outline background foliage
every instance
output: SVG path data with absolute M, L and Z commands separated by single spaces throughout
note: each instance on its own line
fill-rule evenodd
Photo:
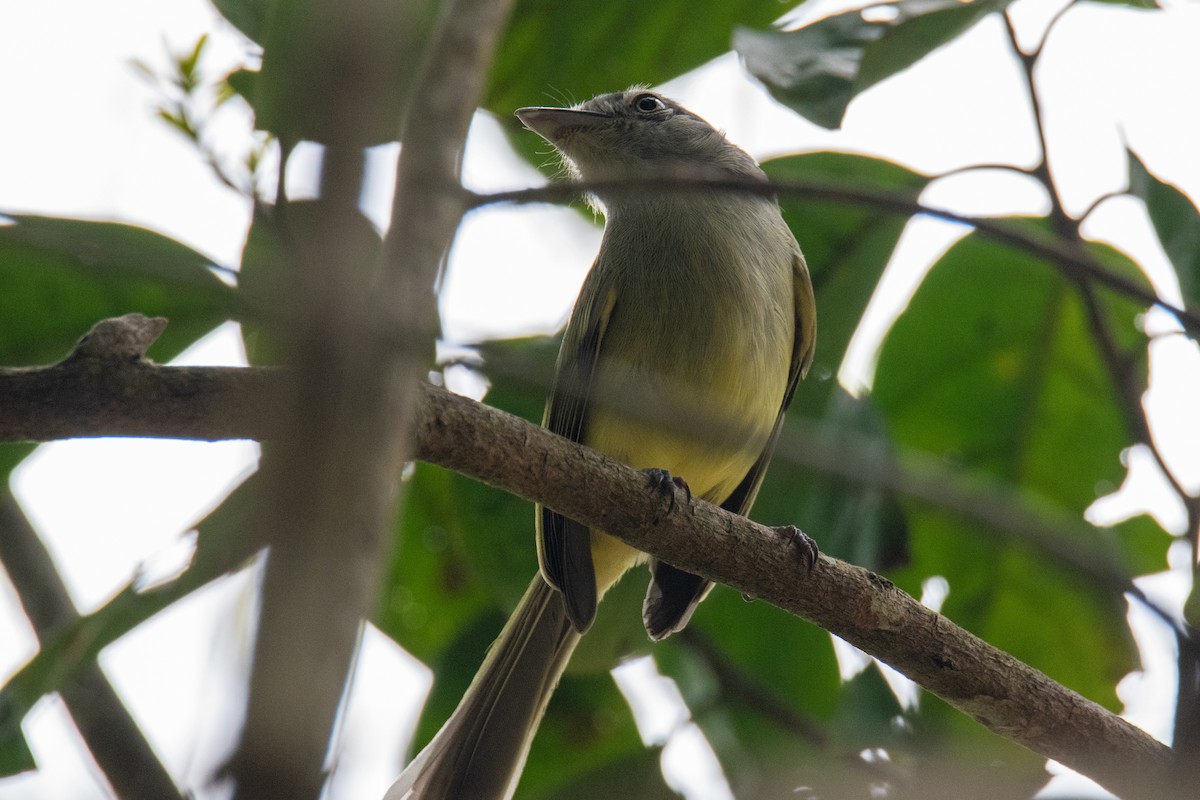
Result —
M 1164 569 L 1171 538 L 1145 516 L 1102 529 L 1081 522 L 1086 508 L 1123 480 L 1122 450 L 1149 439 L 1140 399 L 1147 383 L 1145 305 L 1066 273 L 1062 266 L 982 234 L 969 235 L 939 258 L 883 344 L 872 393 L 852 398 L 834 377 L 909 217 L 867 202 L 849 204 L 798 191 L 780 199 L 812 270 L 821 319 L 817 362 L 798 396 L 781 451 L 753 515 L 766 523 L 794 522 L 815 535 L 825 552 L 880 571 L 914 595 L 934 575 L 949 582 L 948 617 L 1090 698 L 1119 711 L 1115 683 L 1139 664 L 1125 619 L 1124 577 Z M 686 633 L 650 649 L 636 612 L 644 584 L 640 574 L 613 591 L 553 701 L 522 782 L 522 797 L 671 796 L 659 777 L 657 750 L 642 745 L 608 670 L 624 657 L 652 652 L 662 672 L 676 681 L 739 797 L 774 796 L 809 785 L 825 796 L 865 796 L 871 783 L 886 780 L 900 797 L 932 770 L 967 787 L 1002 773 L 1012 796 L 1028 796 L 1043 780 L 1043 761 L 926 697 L 917 708 L 903 707 L 873 668 L 843 683 L 828 634 L 718 586 Z M 568 102 L 628 84 L 658 84 L 733 49 L 780 102 L 819 125 L 836 127 L 853 98 L 1009 4 L 902 1 L 893 19 L 868 21 L 852 10 L 789 32 L 769 27 L 782 9 L 773 1 L 597 2 L 520 0 L 493 68 L 485 105 L 516 134 L 512 110 L 557 91 Z M 153 356 L 163 361 L 227 318 L 253 324 L 282 284 L 288 267 L 273 258 L 273 199 L 260 199 L 246 250 L 244 280 L 234 289 L 215 276 L 206 258 L 157 233 L 124 225 L 11 215 L 0 233 L 0 360 L 9 366 L 57 359 L 96 320 L 132 311 L 165 316 L 172 322 Z M 395 533 L 398 545 L 373 622 L 438 675 L 417 738 L 422 744 L 449 713 L 535 568 L 530 505 L 422 463 L 413 472 Z M 396 139 L 437 3 L 366 3 L 399 45 L 385 53 L 354 52 L 339 37 L 337 3 L 213 0 L 221 13 L 264 50 L 261 69 L 237 71 L 228 83 L 255 108 L 259 127 L 288 148 L 300 140 L 328 141 L 326 72 L 369 65 L 365 79 L 385 82 L 395 102 L 363 125 L 363 146 Z M 90 647 L 70 648 L 83 623 L 42 634 L 44 653 L 11 679 L 0 695 L 0 762 L 10 772 L 32 767 L 18 725 L 38 697 L 73 680 L 101 648 L 182 592 L 238 565 L 254 546 L 231 535 L 244 522 L 235 507 L 251 483 L 201 527 L 201 555 L 174 590 L 122 595 L 90 617 Z M 1198 307 L 1200 218 L 1192 201 L 1130 154 L 1130 192 L 1145 203 L 1185 293 L 1187 309 Z M 933 178 L 863 154 L 816 152 L 777 158 L 764 165 L 772 178 L 875 190 L 912 204 Z M 491 384 L 486 401 L 537 422 L 556 342 L 536 338 L 480 343 L 480 370 Z M 1014 229 L 1086 249 L 1101 265 L 1149 286 L 1137 265 L 1113 249 L 1085 244 L 1043 164 L 1021 171 L 1042 180 L 1054 203 L 1047 218 L 1003 220 Z M 847 455 L 867 441 L 884 477 L 846 475 L 787 455 L 797 448 Z M 163 109 L 165 119 L 200 144 L 199 125 L 180 105 Z M 177 63 L 176 84 L 187 97 L 203 43 Z M 940 499 L 904 489 L 913 475 L 947 481 Z M 533 136 L 513 136 L 513 145 L 536 165 L 544 161 Z M 10 445 L 0 463 L 10 470 L 28 449 Z M 888 764 L 858 757 L 871 748 L 886 748 Z M 1186 497 L 1194 535 L 1197 504 Z M 1030 519 L 1051 538 L 1030 536 Z M 256 161 L 246 171 L 257 187 Z

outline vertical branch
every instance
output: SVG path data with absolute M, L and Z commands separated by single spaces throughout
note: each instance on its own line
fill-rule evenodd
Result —
M 1185 507 L 1195 555 L 1200 539 L 1200 499 L 1190 494 L 1166 462 L 1151 432 L 1142 401 L 1144 388 L 1135 371 L 1136 359 L 1122 350 L 1090 282 L 1081 276 L 1075 282 L 1082 298 L 1093 337 L 1115 387 L 1127 423 L 1137 439 L 1148 447 L 1160 469 Z M 1177 785 L 1193 784 L 1200 779 L 1200 768 L 1194 755 L 1200 751 L 1200 650 L 1192 628 L 1185 625 L 1176 627 L 1178 684 L 1174 738 Z M 1037 49 L 1029 54 L 1021 52 L 1013 24 L 1007 11 L 1003 15 L 1011 45 L 1022 67 L 1043 156 L 1031 174 L 1042 183 L 1052 200 L 1051 218 L 1055 231 L 1065 240 L 1081 248 L 1086 244 L 1080 233 L 1079 222 L 1067 214 L 1047 164 L 1047 140 L 1040 102 L 1034 79 L 1034 71 L 1051 30 L 1069 5 L 1051 19 Z
M 1048 145 L 1041 102 L 1034 75 L 1043 48 L 1052 28 L 1046 29 L 1041 44 L 1031 53 L 1025 53 L 1021 48 L 1011 16 L 1006 10 L 1002 16 L 1011 47 L 1021 67 L 1033 117 L 1041 156 L 1029 173 L 1043 185 L 1051 199 L 1051 221 L 1055 232 L 1065 239 L 1075 238 L 1078 234 L 1078 223 L 1067 214 L 1049 168 Z M 1061 18 L 1061 12 L 1051 20 L 1050 27 Z
M 346 144 L 326 147 L 319 214 L 306 229 L 292 228 L 284 239 L 304 244 L 288 254 L 293 270 L 293 299 L 283 334 L 297 378 L 297 392 L 283 412 L 288 430 L 262 459 L 268 492 L 259 519 L 270 540 L 246 727 L 231 767 L 239 798 L 316 798 L 321 790 L 334 717 L 350 666 L 361 620 L 373 611 L 384 565 L 388 564 L 401 467 L 410 454 L 409 432 L 418 381 L 425 377 L 436 331 L 435 279 L 466 205 L 456 174 L 467 130 L 510 5 L 507 0 L 461 0 L 446 7 L 409 110 L 390 233 L 383 247 L 367 233 L 357 207 L 363 168 L 362 150 Z M 336 87 L 325 100 L 332 120 L 345 129 L 331 141 L 360 142 L 353 127 L 374 100 L 362 90 L 340 92 Z M 363 37 L 378 35 L 363 18 Z M 354 80 L 354 70 L 342 69 L 346 80 Z
M 385 302 L 402 304 L 406 329 L 422 331 L 429 337 L 436 329 L 436 308 L 432 300 L 441 265 L 470 197 L 457 181 L 464 143 L 473 114 L 482 99 L 488 69 L 511 8 L 512 0 L 459 0 L 445 8 L 407 117 L 397 175 L 391 224 L 384 251 L 383 297 Z
M 1151 433 L 1142 404 L 1143 388 L 1134 371 L 1135 359 L 1121 350 L 1088 280 L 1081 276 L 1077 281 L 1097 344 L 1115 385 L 1128 424 L 1139 440 L 1149 448 L 1159 467 L 1187 509 L 1189 531 L 1196 530 L 1200 503 L 1190 495 L 1166 462 Z M 1051 29 L 1070 6 L 1069 4 L 1050 21 L 1040 46 L 1029 55 L 1020 50 L 1014 26 L 1007 11 L 1003 16 L 1012 49 L 1022 66 L 1043 157 L 1030 173 L 1045 187 L 1051 201 L 1051 218 L 1055 231 L 1071 246 L 1082 247 L 1087 244 L 1080 233 L 1078 220 L 1073 219 L 1066 211 L 1059 192 L 1048 167 L 1047 156 L 1047 139 L 1034 72 Z

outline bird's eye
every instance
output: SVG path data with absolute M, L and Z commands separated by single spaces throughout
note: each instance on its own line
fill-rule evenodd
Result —
M 634 99 L 634 105 L 637 110 L 644 113 L 649 113 L 665 109 L 666 107 L 662 100 L 652 94 L 643 94 Z

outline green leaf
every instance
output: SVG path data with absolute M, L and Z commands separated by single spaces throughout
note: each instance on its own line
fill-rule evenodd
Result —
M 266 43 L 268 24 L 271 16 L 272 8 L 276 4 L 271 0 L 213 0 L 213 4 L 219 13 L 245 35 L 260 45 Z
M 909 5 L 902 3 L 899 23 L 877 41 L 866 48 L 856 80 L 856 93 L 860 93 L 886 78 L 907 68 L 966 31 L 988 14 L 1003 11 L 1013 0 L 975 0 L 969 3 L 916 0 Z
M 37 763 L 27 743 L 20 724 L 23 715 L 18 717 L 19 709 L 14 708 L 7 702 L 7 698 L 0 698 L 0 778 L 10 777 L 25 772 L 37 769 Z
M 20 215 L 4 215 L 14 223 L 0 226 L 0 297 L 0 364 L 27 365 L 54 362 L 66 356 L 74 342 L 101 319 L 135 311 L 169 318 L 171 323 L 151 351 L 152 356 L 164 361 L 234 314 L 234 291 L 212 273 L 210 259 L 180 243 L 146 229 L 124 224 Z
M 488 615 L 507 614 L 518 602 L 538 568 L 534 532 L 534 511 L 531 503 L 436 466 L 418 463 L 409 482 L 398 534 L 399 541 L 388 584 L 390 590 L 379 611 L 377 624 L 418 658 L 435 662 L 463 630 Z M 489 373 L 492 383 L 486 402 L 535 422 L 540 422 L 546 389 L 529 378 L 530 372 L 550 374 L 558 342 L 545 336 L 485 343 L 479 347 L 486 369 L 495 359 L 496 371 Z
M 789 481 L 791 492 L 781 491 L 778 496 L 790 505 L 783 506 L 790 516 L 777 520 L 796 524 L 805 530 L 819 532 L 822 551 L 870 570 L 884 573 L 906 564 L 908 559 L 907 523 L 898 500 L 890 490 L 824 475 L 790 477 L 796 469 L 785 467 L 780 470 L 779 479 Z M 885 444 L 883 463 L 895 463 L 885 445 L 891 440 L 883 420 L 870 397 L 853 397 L 839 389 L 831 396 L 828 408 L 820 421 L 830 438 L 810 445 L 837 452 L 853 445 L 844 442 L 858 442 L 864 435 Z M 798 442 L 795 446 L 804 447 L 806 442 Z
M 850 100 L 878 82 L 909 67 L 940 46 L 960 35 L 988 13 L 1003 10 L 1011 0 L 977 0 L 968 4 L 954 0 L 903 0 L 885 7 L 896 12 L 891 19 L 867 20 L 860 9 L 832 15 L 791 31 L 738 29 L 733 38 L 734 49 L 740 54 L 748 71 L 765 85 L 773 97 L 815 123 L 829 129 L 839 128 Z
M 1129 169 L 1129 192 L 1144 202 L 1159 239 L 1177 274 L 1186 305 L 1193 305 L 1200 302 L 1200 213 L 1191 199 L 1172 184 L 1162 181 L 1152 174 L 1132 151 L 1127 150 Z
M 1046 263 L 973 234 L 951 248 L 932 269 L 886 339 L 880 356 L 874 396 L 898 442 L 995 480 L 999 487 L 1014 485 L 1080 517 L 1102 488 L 1118 485 L 1123 474 L 1120 453 L 1134 441 L 1108 369 L 1097 348 L 1087 312 L 1076 288 Z M 914 559 L 911 570 L 892 577 L 911 587 L 930 575 L 946 576 L 951 589 L 944 612 L 957 622 L 1091 698 L 1113 707 L 1115 681 L 1133 666 L 1134 653 L 1127 634 L 1122 599 L 1024 544 L 964 523 L 943 511 L 916 503 L 906 503 Z M 1144 357 L 1146 342 L 1135 323 L 1143 308 L 1121 297 L 1104 296 L 1099 307 L 1118 344 L 1130 355 Z M 1094 254 L 1130 275 L 1138 274 L 1134 265 L 1109 248 L 1092 247 Z M 1086 529 L 1096 538 L 1079 544 L 1088 549 L 1111 538 L 1111 531 Z M 1165 559 L 1165 536 L 1153 542 Z M 1037 220 L 1038 230 L 1049 230 L 1046 220 Z M 1136 378 L 1145 387 L 1144 369 Z
M 695 68 L 728 51 L 731 31 L 738 24 L 765 26 L 785 12 L 788 7 L 760 0 L 613 0 L 599 3 L 582 0 L 518 0 L 493 66 L 485 107 L 495 113 L 513 134 L 522 131 L 512 112 L 521 106 L 578 103 L 597 94 L 622 90 L 634 84 L 659 84 Z M 516 147 L 534 164 L 545 162 L 545 146 L 537 136 L 514 136 Z
M 748 71 L 768 88 L 774 98 L 816 124 L 829 129 L 839 128 L 849 103 L 856 94 L 855 80 L 866 46 L 880 38 L 890 27 L 889 22 L 866 22 L 859 11 L 851 11 L 828 17 L 793 31 L 738 29 L 734 32 L 733 45 Z
M 245 96 L 255 110 L 257 128 L 274 132 L 285 145 L 301 140 L 358 147 L 366 147 L 398 139 L 407 107 L 439 7 L 435 0 L 408 2 L 369 0 L 355 4 L 353 13 L 347 13 L 346 5 L 335 0 L 297 0 L 276 5 L 266 30 L 255 29 L 259 39 L 265 38 L 262 69 L 253 80 L 231 76 L 230 84 Z M 369 105 L 371 113 L 357 116 L 351 125 L 345 125 L 344 113 Z M 369 102 L 358 102 L 349 92 L 361 92 Z

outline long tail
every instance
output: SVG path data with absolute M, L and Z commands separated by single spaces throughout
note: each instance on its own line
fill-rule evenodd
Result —
M 451 717 L 421 753 L 412 761 L 385 795 L 385 800 L 507 800 L 514 792 L 534 735 L 554 689 L 580 637 L 567 618 L 562 598 L 537 574 Z

